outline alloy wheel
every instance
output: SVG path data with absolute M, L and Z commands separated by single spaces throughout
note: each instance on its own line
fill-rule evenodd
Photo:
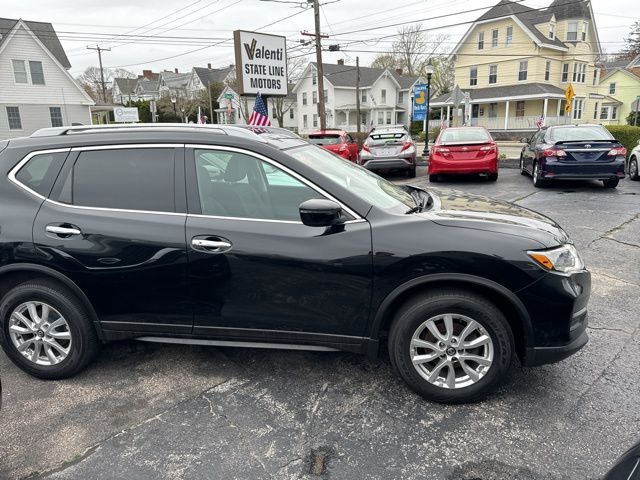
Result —
M 72 339 L 71 332 L 68 324 L 64 317 L 54 308 L 46 303 L 35 301 L 31 301 L 22 304 L 15 308 L 10 317 L 8 329 L 10 338 L 17 351 L 30 361 L 38 365 L 48 366 L 55 365 L 63 361 L 70 354 Z
M 630 178 L 634 180 L 638 178 L 638 166 L 637 162 L 634 158 L 630 163 L 629 170 L 629 174 Z
M 422 323 L 413 334 L 410 344 L 410 353 L 412 364 L 420 376 L 435 386 L 448 389 L 455 389 L 467 387 L 476 383 L 484 377 L 491 368 L 494 357 L 494 347 L 492 339 L 484 327 L 478 322 L 467 316 L 453 313 L 436 315 Z

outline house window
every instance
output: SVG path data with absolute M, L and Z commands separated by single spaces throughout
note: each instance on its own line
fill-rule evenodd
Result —
M 19 107 L 7 106 L 6 109 L 8 119 L 9 129 L 14 130 L 21 130 L 22 126 L 20 114 Z
M 577 120 L 582 118 L 583 104 L 583 100 L 581 99 L 574 99 L 573 102 L 573 119 Z
M 377 121 L 378 125 L 380 125 L 384 124 L 384 112 L 380 111 L 378 113 L 378 117 Z
M 550 77 L 551 63 L 550 61 L 546 61 L 545 68 L 545 81 L 549 81 Z
M 51 126 L 54 127 L 59 127 L 63 126 L 63 121 L 61 109 L 60 107 L 51 107 L 49 108 L 50 114 Z
M 587 65 L 588 64 L 584 63 L 582 65 L 581 63 L 580 76 L 580 83 L 585 83 L 586 79 L 586 73 Z
M 609 107 L 604 106 L 601 108 L 600 115 L 600 119 L 603 120 L 607 120 L 609 116 Z
M 582 37 L 582 41 L 585 42 L 587 38 L 588 28 L 588 22 L 583 22 Z
M 593 86 L 597 85 L 599 76 L 599 69 L 595 68 L 597 69 L 594 69 L 592 84 Z
M 596 120 L 598 116 L 598 109 L 599 103 L 597 102 L 595 103 L 593 119 Z
M 497 72 L 498 66 L 496 65 L 490 65 L 489 70 L 489 84 L 493 84 L 497 83 Z
M 564 83 L 568 82 L 569 66 L 568 62 L 563 64 L 561 80 Z
M 513 28 L 512 26 L 508 26 L 506 30 L 506 38 L 505 43 L 507 46 L 512 44 L 513 42 Z
M 361 95 L 361 102 L 366 103 L 367 101 L 367 95 L 365 90 L 362 90 Z
M 317 91 L 313 91 L 312 94 L 312 102 L 313 104 L 317 104 L 318 102 L 318 93 Z
M 484 49 L 484 32 L 479 32 L 478 37 L 478 50 L 480 50 Z
M 498 29 L 494 29 L 493 31 L 492 29 L 492 41 L 491 46 L 492 44 L 492 48 L 496 48 L 498 45 L 499 30 Z
M 404 92 L 399 92 L 398 95 L 398 104 L 400 104 L 400 105 L 404 103 Z
M 609 94 L 611 95 L 615 95 L 616 91 L 616 83 L 614 82 L 609 84 Z
M 567 41 L 577 41 L 578 39 L 578 22 L 572 21 L 574 22 L 568 22 L 567 37 Z
M 613 120 L 617 119 L 617 111 L 618 107 L 616 106 L 612 106 L 611 109 L 611 119 Z
M 317 74 L 314 73 L 312 76 L 312 85 L 316 85 L 317 83 Z
M 325 89 L 323 90 L 324 102 L 325 103 L 329 102 L 328 101 L 328 91 L 329 90 Z
M 582 63 L 574 62 L 573 73 L 573 81 L 579 83 L 584 83 L 586 79 L 586 64 Z
M 578 65 L 580 65 L 576 62 L 574 62 L 573 65 L 573 74 L 572 78 L 573 82 L 576 82 L 579 77 L 578 70 Z
M 515 112 L 516 117 L 524 117 L 525 115 L 525 101 L 517 101 L 516 104 L 516 114 Z
M 549 28 L 548 38 L 550 39 L 554 39 L 555 37 L 555 23 L 550 23 Z
M 12 60 L 14 75 L 15 83 L 20 83 L 24 84 L 28 83 L 28 79 L 26 70 L 25 61 L 21 60 Z
M 292 108 L 290 108 L 289 113 L 289 118 L 293 120 L 294 118 L 294 109 Z
M 497 116 L 497 103 L 490 103 L 489 106 L 489 118 L 496 118 Z
M 392 122 L 392 112 L 388 111 L 386 113 L 386 124 L 390 125 Z
M 381 89 L 381 103 L 386 104 L 386 89 Z
M 303 105 L 307 105 L 307 92 L 303 92 L 302 95 L 302 103 Z
M 42 66 L 42 62 L 38 61 L 29 61 L 29 68 L 30 68 L 32 84 L 35 85 L 44 85 L 45 83 L 44 75 Z
M 565 116 L 566 110 L 566 100 L 561 100 L 560 103 L 560 116 Z
M 303 128 L 307 128 L 308 126 L 308 117 L 305 113 L 303 116 Z
M 526 60 L 524 61 L 520 61 L 519 65 L 519 69 L 518 80 L 521 81 L 527 80 L 528 61 Z
M 477 81 L 478 81 L 477 77 L 478 73 L 478 69 L 477 66 L 470 68 L 470 86 L 477 86 Z
M 313 114 L 313 127 L 317 127 L 318 125 L 318 116 L 317 114 Z

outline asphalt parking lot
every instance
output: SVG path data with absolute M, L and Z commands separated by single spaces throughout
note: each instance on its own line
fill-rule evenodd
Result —
M 471 178 L 435 184 L 439 188 L 450 188 L 502 198 L 539 211 L 556 219 L 573 237 L 593 275 L 593 291 L 590 306 L 590 342 L 581 352 L 559 364 L 529 369 L 514 364 L 504 385 L 486 401 L 474 405 L 446 406 L 426 402 L 412 392 L 394 375 L 386 357 L 372 362 L 358 355 L 196 347 L 125 342 L 106 345 L 97 361 L 81 374 L 65 381 L 39 381 L 21 372 L 0 352 L 4 401 L 0 416 L 0 478 L 104 479 L 119 478 L 210 479 L 445 479 L 449 480 L 546 479 L 588 479 L 600 477 L 617 457 L 640 438 L 640 383 L 637 372 L 640 361 L 640 182 L 622 181 L 616 190 L 605 190 L 600 183 L 566 183 L 538 190 L 515 169 L 502 169 L 497 184 Z M 421 166 L 419 177 L 410 181 L 428 186 Z

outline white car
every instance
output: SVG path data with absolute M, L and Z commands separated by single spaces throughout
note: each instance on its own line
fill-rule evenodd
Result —
M 630 179 L 633 180 L 640 180 L 639 164 L 640 162 L 640 139 L 635 148 L 630 152 L 628 160 L 626 169 Z

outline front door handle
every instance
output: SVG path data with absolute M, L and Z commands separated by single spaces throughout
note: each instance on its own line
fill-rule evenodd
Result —
M 51 234 L 54 236 L 62 238 L 67 238 L 73 236 L 77 236 L 82 234 L 82 231 L 77 227 L 72 225 L 66 224 L 61 225 L 47 225 L 45 228 L 46 232 Z
M 218 237 L 196 237 L 192 239 L 192 246 L 194 250 L 202 251 L 208 253 L 223 253 L 230 250 L 232 247 L 232 243 L 225 239 Z

